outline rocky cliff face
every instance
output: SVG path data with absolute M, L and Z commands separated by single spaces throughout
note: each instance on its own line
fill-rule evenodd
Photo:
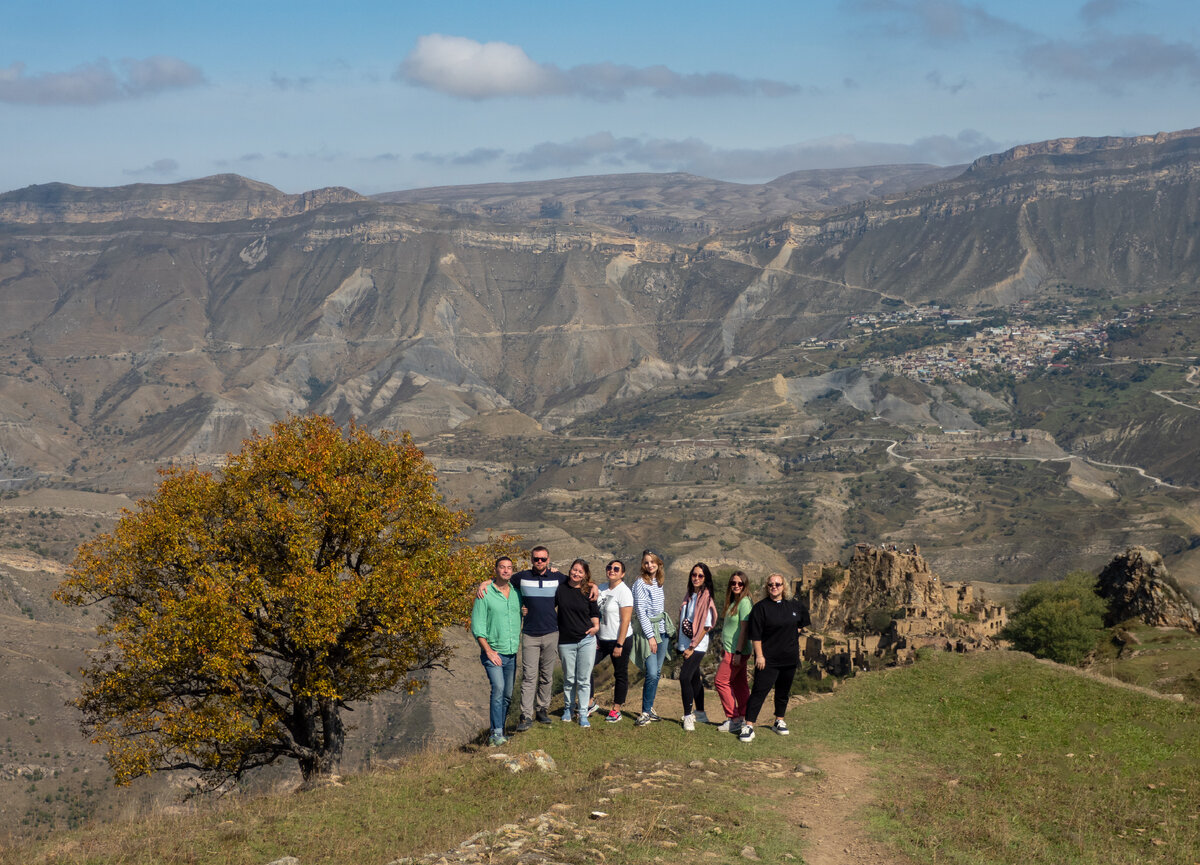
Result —
M 1200 199 L 1200 135 L 1181 133 L 1169 137 L 1031 148 L 952 180 L 821 215 L 796 216 L 765 229 L 716 235 L 695 246 L 547 217 L 528 224 L 500 222 L 427 204 L 385 204 L 337 188 L 292 196 L 230 174 L 171 186 L 137 185 L 97 191 L 53 184 L 0 194 L 0 287 L 4 302 L 0 388 L 0 462 L 13 470 L 58 471 L 108 458 L 158 459 L 185 454 L 206 460 L 237 446 L 244 435 L 289 412 L 316 410 L 427 436 L 455 428 L 484 412 L 515 409 L 553 430 L 616 400 L 668 384 L 700 381 L 840 327 L 852 312 L 940 299 L 999 303 L 1037 294 L 1049 280 L 1069 280 L 1111 292 L 1200 280 L 1200 245 L 1193 243 L 1194 202 Z
M 926 646 L 962 650 L 994 647 L 1007 619 L 1004 607 L 984 601 L 969 583 L 944 583 L 914 546 L 903 550 L 858 544 L 848 566 L 832 563 L 806 564 L 796 585 L 797 596 L 807 601 L 813 630 L 828 636 L 836 643 L 854 634 L 858 651 L 876 655 Z
M 1177 628 L 1200 633 L 1200 609 L 1169 575 L 1160 554 L 1144 547 L 1132 547 L 1115 557 L 1098 576 L 1097 593 L 1108 602 L 1110 610 L 1105 623 L 1111 625 L 1131 619 L 1140 619 L 1153 626 Z
M 1002 305 L 1033 296 L 1048 282 L 1065 281 L 1117 289 L 1143 281 L 1158 282 L 1169 273 L 1200 277 L 1200 249 L 1189 240 L 1195 202 L 1200 196 L 1200 129 L 1125 139 L 1064 139 L 1025 146 L 979 160 L 963 175 L 901 195 L 889 196 L 821 214 L 797 215 L 750 231 L 711 238 L 701 243 L 701 255 L 738 256 L 761 263 L 787 252 L 783 269 L 815 279 L 838 280 L 849 291 L 864 290 L 916 302 L 934 298 Z
M 1023 160 L 1047 156 L 1073 156 L 1093 154 L 1101 154 L 1106 158 L 1119 157 L 1122 151 L 1136 150 L 1150 146 L 1160 146 L 1187 141 L 1200 137 L 1200 128 L 1193 129 L 1139 136 L 1123 137 L 1112 136 L 1064 138 L 1034 143 L 1019 145 L 1001 153 L 988 155 L 975 160 L 968 170 L 974 172 Z

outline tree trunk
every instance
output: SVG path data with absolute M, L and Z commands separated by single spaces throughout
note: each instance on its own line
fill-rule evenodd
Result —
M 345 730 L 340 715 L 340 707 L 336 701 L 323 699 L 315 703 L 308 701 L 309 718 L 307 726 L 313 733 L 311 741 L 302 743 L 311 753 L 298 759 L 304 787 L 315 786 L 335 776 L 339 769 L 344 747 Z

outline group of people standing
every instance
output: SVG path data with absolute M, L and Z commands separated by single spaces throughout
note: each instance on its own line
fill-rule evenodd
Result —
M 515 573 L 510 557 L 497 559 L 494 578 L 479 585 L 470 627 L 481 650 L 481 661 L 491 685 L 489 746 L 507 743 L 505 724 L 511 702 L 518 647 L 522 658 L 521 708 L 516 733 L 530 729 L 535 722 L 552 724 L 549 713 L 555 658 L 563 668 L 564 706 L 562 721 L 590 727 L 589 717 L 600 710 L 592 691 L 594 665 L 610 658 L 614 674 L 614 698 L 604 720 L 619 723 L 628 694 L 630 662 L 644 671 L 641 707 L 634 724 L 641 727 L 661 719 L 654 708 L 660 676 L 673 644 L 681 659 L 680 678 L 684 731 L 694 731 L 697 723 L 708 723 L 701 665 L 719 623 L 722 656 L 715 683 L 727 719 L 717 728 L 750 743 L 762 704 L 774 687 L 775 733 L 788 734 L 784 715 L 799 659 L 798 633 L 808 622 L 806 609 L 788 597 L 784 577 L 773 573 L 767 580 L 765 597 L 753 605 L 747 575 L 736 570 L 730 578 L 723 607 L 718 607 L 711 569 L 701 561 L 692 567 L 677 626 L 666 610 L 663 586 L 667 572 L 662 559 L 653 549 L 643 551 L 638 575 L 626 586 L 626 565 L 616 558 L 606 565 L 606 587 L 593 583 L 587 561 L 576 558 L 565 575 L 551 567 L 547 548 L 540 546 L 531 550 L 531 568 Z M 752 690 L 746 677 L 751 656 L 756 670 Z

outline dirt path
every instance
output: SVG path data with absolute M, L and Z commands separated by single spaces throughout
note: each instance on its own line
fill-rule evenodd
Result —
M 816 783 L 802 795 L 795 796 L 795 818 L 802 831 L 804 845 L 801 851 L 805 865 L 907 865 L 911 861 L 889 848 L 871 839 L 866 831 L 865 809 L 874 802 L 875 793 L 872 776 L 864 758 L 856 754 L 824 752 L 818 755 L 816 768 L 820 770 Z

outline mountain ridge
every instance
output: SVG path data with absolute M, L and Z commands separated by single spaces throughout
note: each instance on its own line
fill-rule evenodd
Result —
M 293 216 L 331 204 L 365 201 L 364 196 L 343 187 L 328 187 L 293 195 L 282 192 L 271 185 L 234 174 L 220 174 L 172 184 L 133 184 L 117 187 L 82 187 L 61 183 L 39 184 L 0 194 L 0 222 L 18 224 L 82 223 L 120 221 L 134 219 L 166 219 L 183 221 L 216 222 Z

